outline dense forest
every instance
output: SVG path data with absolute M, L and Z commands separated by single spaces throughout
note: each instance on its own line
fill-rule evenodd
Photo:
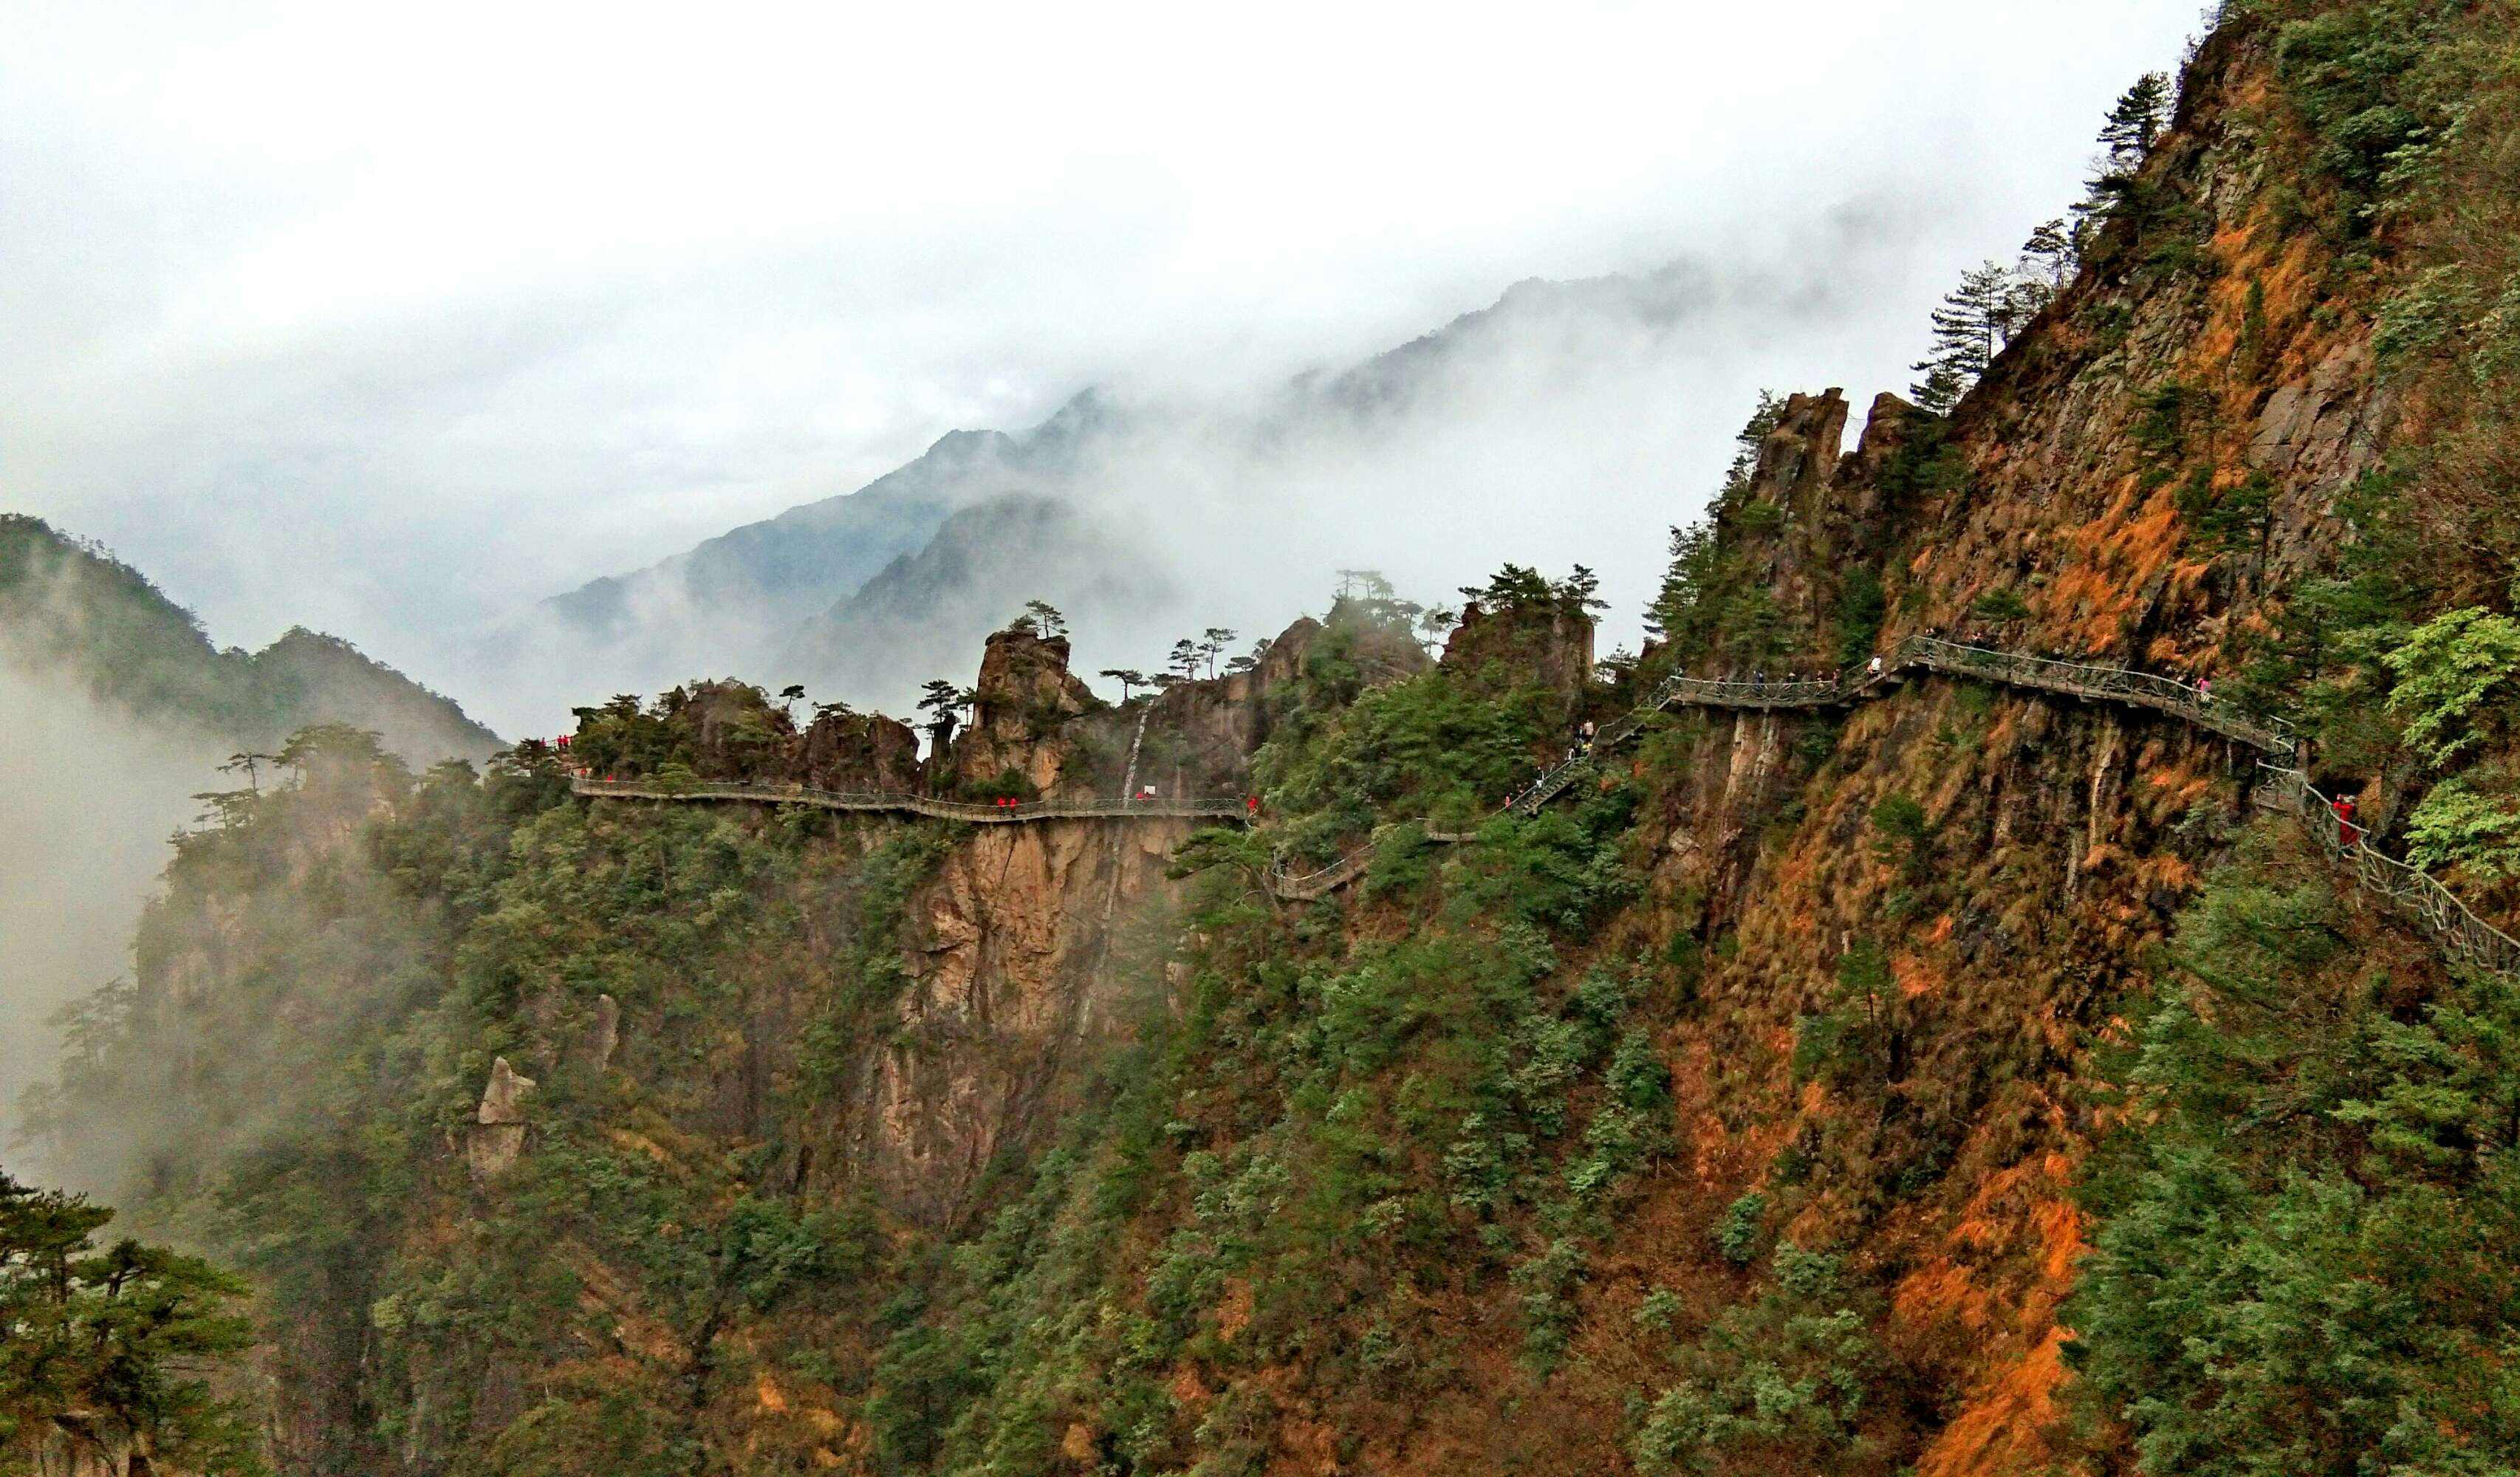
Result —
M 1590 579 L 1510 566 L 1470 587 L 1436 657 L 1420 605 L 1368 581 L 1223 671 L 1215 653 L 1114 705 L 1069 672 L 1067 639 L 1037 611 L 991 637 L 969 690 L 940 677 L 932 753 L 903 724 L 720 681 L 587 701 L 570 739 L 416 770 L 356 723 L 306 727 L 181 842 L 124 981 L 84 1005 L 57 1080 L 32 1105 L 40 1154 L 81 1168 L 143 1240 L 99 1248 L 103 1210 L 0 1183 L 0 1472 L 145 1454 L 153 1470 L 310 1474 L 1848 1473 L 2483 1474 L 2519 1470 L 2520 980 L 2458 961 L 2419 918 L 2357 883 L 2355 848 L 2408 860 L 2506 930 L 2520 918 L 2520 23 L 2508 0 L 2232 0 L 2176 76 L 2138 80 L 2109 117 L 2080 204 L 1954 291 L 1912 397 L 1881 396 L 1851 448 L 1837 391 L 1764 399 L 1704 519 L 1679 528 L 1643 653 L 1596 653 Z M 1918 673 L 1858 705 L 1660 708 L 1547 806 L 1503 804 L 1676 673 L 1770 678 L 1838 669 L 1922 634 L 2157 675 L 2292 731 L 2308 781 L 2356 802 L 2343 838 L 2269 809 L 2261 755 L 2160 710 Z M 1256 825 L 1135 817 L 994 825 L 694 799 L 710 781 L 1020 802 L 1134 791 L 1255 796 Z M 1281 878 L 1361 854 L 1351 885 L 1296 899 Z M 581 772 L 653 782 L 654 801 L 579 794 Z

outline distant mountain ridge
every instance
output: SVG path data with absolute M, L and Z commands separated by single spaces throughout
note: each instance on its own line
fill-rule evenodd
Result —
M 245 747 L 272 747 L 300 727 L 336 721 L 378 732 L 386 747 L 417 766 L 451 757 L 481 759 L 502 746 L 499 737 L 465 714 L 459 704 L 366 655 L 340 638 L 294 627 L 258 653 L 215 647 L 193 617 L 137 570 L 93 545 L 66 536 L 38 517 L 0 515 L 0 658 L 27 673 L 67 678 L 94 697 L 147 720 L 204 732 Z
M 623 575 L 604 577 L 544 602 L 542 607 L 574 633 L 606 639 L 630 634 L 645 611 L 705 610 L 711 618 L 782 627 L 822 615 L 896 559 L 921 551 L 957 510 L 1012 494 L 1037 491 L 1072 471 L 1077 447 L 1110 418 L 1105 397 L 1089 388 L 1037 427 L 1014 435 L 995 430 L 955 430 L 939 438 L 920 457 L 855 491 L 793 507 L 771 518 L 740 526 L 658 563 Z
M 961 510 L 945 520 L 923 548 L 896 559 L 853 595 L 798 628 L 780 658 L 782 674 L 825 692 L 870 691 L 899 684 L 899 673 L 953 673 L 968 660 L 973 629 L 1005 618 L 1010 593 L 1049 594 L 1073 620 L 1091 623 L 1139 604 L 1165 603 L 1175 593 L 1157 553 L 1138 547 L 1098 516 L 1057 497 L 1013 493 Z M 997 592 L 999 599 L 977 603 L 968 598 L 975 591 Z
M 862 705 L 892 702 L 949 669 L 1027 598 L 1050 600 L 1087 630 L 1103 608 L 1144 618 L 1186 588 L 1182 569 L 1167 567 L 1160 541 L 1100 503 L 1108 486 L 1190 445 L 1257 465 L 1313 441 L 1379 437 L 1414 415 L 1468 415 L 1666 339 L 1718 293 L 1705 272 L 1680 263 L 1651 272 L 1562 281 L 1524 279 L 1485 307 L 1338 372 L 1309 372 L 1240 405 L 1198 407 L 1122 401 L 1100 387 L 1081 390 L 1040 425 L 1022 431 L 958 430 L 867 486 L 739 527 L 646 568 L 596 580 L 540 604 L 542 622 L 508 639 L 552 647 L 554 669 L 571 681 L 653 687 L 694 677 L 730 675 L 781 686 L 796 680 Z

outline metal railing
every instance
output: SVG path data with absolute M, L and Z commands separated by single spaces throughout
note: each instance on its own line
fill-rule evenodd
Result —
M 1593 755 L 1628 740 L 1653 714 L 1678 705 L 1765 710 L 1822 708 L 1865 700 L 1908 671 L 1926 670 L 2160 710 L 2265 751 L 2289 754 L 2293 745 L 2291 728 L 2281 720 L 2249 715 L 2177 678 L 2097 664 L 2038 656 L 1914 635 L 1884 655 L 1877 669 L 1868 662 L 1852 665 L 1827 678 L 1755 679 L 1668 677 L 1641 704 L 1599 731 L 1589 750 L 1550 767 L 1507 806 L 1529 816 L 1564 791 L 1593 767 Z
M 1313 901 L 1350 883 L 1367 871 L 1387 828 L 1377 828 L 1374 838 L 1317 870 L 1301 873 L 1290 873 L 1281 864 L 1272 868 L 1266 877 L 1272 894 L 1288 901 Z M 1423 838 L 1432 843 L 1457 844 L 1475 841 L 1477 831 L 1448 831 L 1428 826 L 1423 828 Z
M 1205 797 L 1030 801 L 1011 805 L 948 800 L 897 791 L 837 791 L 790 783 L 701 782 L 685 784 L 665 784 L 654 782 L 576 778 L 570 782 L 574 794 L 672 801 L 725 801 L 805 805 L 839 811 L 906 813 L 977 824 L 1008 824 L 1057 819 L 1126 818 L 1250 819 L 1248 801 L 1241 797 Z
M 2493 972 L 2520 973 L 2520 942 L 2484 920 L 2438 880 L 2409 863 L 2387 855 L 2368 843 L 2364 828 L 2335 814 L 2333 798 L 2317 789 L 2300 771 L 2263 762 L 2258 765 L 2264 787 L 2278 797 L 2279 807 L 2297 815 L 2320 849 L 2353 872 L 2359 883 L 2412 914 L 2453 959 Z
M 1642 703 L 1598 732 L 1589 747 L 1547 769 L 1497 812 L 1533 815 L 1596 768 L 1596 755 L 1632 738 L 1650 717 L 1676 705 L 1756 709 L 1818 708 L 1866 699 L 1909 670 L 1921 670 L 2148 708 L 2267 752 L 2290 757 L 2296 747 L 2293 727 L 2281 717 L 2247 713 L 2173 677 L 1912 635 L 1873 666 L 1868 661 L 1827 678 L 1778 681 L 1668 677 Z M 1008 824 L 1068 818 L 1170 818 L 1252 821 L 1253 813 L 1245 797 L 1033 801 L 1009 805 L 943 800 L 906 792 L 827 790 L 796 784 L 703 782 L 687 784 L 577 778 L 570 788 L 581 795 L 662 800 L 793 803 L 842 811 L 909 813 L 977 824 Z M 2386 855 L 2334 816 L 2331 801 L 2297 769 L 2261 760 L 2262 791 L 2302 820 L 2318 842 L 2363 886 L 2412 915 L 2454 960 L 2491 971 L 2520 974 L 2520 942 L 2479 917 L 2442 883 L 2411 864 Z M 1375 843 L 1370 841 L 1324 867 L 1298 874 L 1274 866 L 1266 876 L 1270 892 L 1282 899 L 1312 902 L 1353 881 L 1369 868 Z M 1428 830 L 1428 840 L 1470 841 L 1475 833 Z
M 2248 714 L 2229 702 L 2199 692 L 2191 683 L 2163 675 L 2096 664 L 2030 655 L 1918 636 L 1906 639 L 1895 651 L 1894 668 L 1915 667 L 2102 700 L 2122 702 L 2181 716 L 2192 724 L 2269 752 L 2289 754 L 2294 746 L 2291 727 L 2283 719 Z
M 1314 901 L 1355 880 L 1371 864 L 1374 846 L 1370 843 L 1314 872 L 1298 874 L 1287 873 L 1282 868 L 1273 868 L 1266 878 L 1272 895 L 1289 901 Z

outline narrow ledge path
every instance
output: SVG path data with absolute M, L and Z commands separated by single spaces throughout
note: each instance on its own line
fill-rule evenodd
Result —
M 2173 678 L 2097 664 L 2068 661 L 1915 635 L 1882 655 L 1824 679 L 1776 682 L 1668 677 L 1644 701 L 1598 733 L 1591 749 L 1547 770 L 1497 814 L 1532 815 L 1598 770 L 1595 756 L 1634 738 L 1652 716 L 1676 707 L 1774 710 L 1846 707 L 1884 695 L 1920 671 L 2154 710 L 2260 752 L 2255 796 L 2259 806 L 2298 817 L 2314 840 L 2362 886 L 2394 903 L 2414 918 L 2452 960 L 2495 972 L 2520 976 L 2520 941 L 2486 921 L 2431 874 L 2360 839 L 2348 842 L 2327 796 L 2298 768 L 2298 745 L 2292 726 L 2281 717 L 2249 714 Z M 1355 880 L 1371 866 L 1372 843 L 1316 872 L 1272 874 L 1271 891 L 1289 901 L 1313 901 Z M 1429 831 L 1429 839 L 1458 842 L 1471 836 Z
M 802 805 L 835 811 L 911 814 L 981 825 L 1020 824 L 1064 819 L 1249 819 L 1248 801 L 1242 797 L 1211 797 L 1037 801 L 1010 805 L 947 800 L 901 791 L 838 791 L 794 784 L 720 782 L 674 784 L 608 779 L 573 778 L 571 792 L 590 797 L 678 802 L 742 802 Z
M 1941 674 L 2156 711 L 2259 751 L 2257 802 L 2299 818 L 2318 844 L 2362 885 L 2406 910 L 2458 962 L 2505 974 L 2520 974 L 2520 941 L 2488 923 L 2430 874 L 2361 840 L 2348 842 L 2326 797 L 2295 764 L 2297 745 L 2291 725 L 2279 717 L 2250 714 L 2170 677 L 1915 636 L 1877 657 L 1826 679 L 1772 682 L 1672 676 L 1642 703 L 1598 733 L 1591 749 L 1549 769 L 1496 813 L 1531 816 L 1598 769 L 1595 757 L 1635 738 L 1651 717 L 1679 706 L 1743 710 L 1805 710 L 1848 706 L 1884 695 L 1915 673 Z M 571 791 L 588 797 L 656 801 L 799 804 L 836 811 L 911 814 L 981 825 L 1009 825 L 1071 819 L 1194 819 L 1250 824 L 1255 814 L 1246 796 L 1042 801 L 1003 804 L 951 801 L 900 791 L 835 791 L 801 785 L 715 782 L 671 785 L 643 781 L 575 778 Z M 1274 868 L 1267 877 L 1270 893 L 1284 901 L 1313 902 L 1357 880 L 1372 864 L 1371 842 L 1317 870 L 1299 874 Z M 1475 840 L 1475 832 L 1427 831 L 1428 840 L 1457 843 Z

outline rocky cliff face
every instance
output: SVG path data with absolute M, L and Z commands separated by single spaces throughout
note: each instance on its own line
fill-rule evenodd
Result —
M 865 1100 L 856 1120 L 857 1146 L 868 1180 L 893 1213 L 932 1227 L 951 1226 L 970 1214 L 984 1174 L 1003 1157 L 1037 1146 L 1045 1130 L 1075 1110 L 1082 1071 L 1145 1006 L 1148 982 L 1110 968 L 1115 951 L 1142 957 L 1161 952 L 1179 922 L 1165 865 L 1191 825 L 1071 823 L 985 830 L 952 852 L 911 902 L 905 990 L 881 1052 L 869 1062 Z
M 907 725 L 879 714 L 818 713 L 804 731 L 788 771 L 793 782 L 816 787 L 836 790 L 905 791 L 918 789 L 922 778 L 918 735 Z
M 1643 1221 L 1707 1227 L 1716 1208 L 1758 1194 L 1796 1243 L 1851 1245 L 1885 1282 L 1884 1339 L 1945 1392 L 1911 1439 L 1917 1473 L 2022 1472 L 2070 1459 L 2060 1306 L 2087 1248 L 2073 1186 L 2094 1135 L 2091 1053 L 2120 1001 L 2159 987 L 2152 961 L 2217 852 L 2209 838 L 2239 819 L 2253 755 L 2165 719 L 1936 679 L 1839 718 L 1758 715 L 1683 719 L 1635 771 L 1660 808 L 1641 832 L 1651 901 L 1621 925 L 1658 948 L 1676 933 L 1726 944 L 1701 984 L 1704 1018 L 1673 1030 L 1684 1172 L 1655 1192 Z M 1921 631 L 2230 683 L 2294 579 L 2328 565 L 2353 529 L 2340 501 L 2386 457 L 2398 422 L 2373 370 L 2368 320 L 2343 310 L 2319 245 L 2283 229 L 2265 185 L 2267 38 L 2234 31 L 2209 45 L 2189 75 L 2181 124 L 2151 164 L 2149 220 L 2119 219 L 2079 280 L 2008 349 L 1948 426 L 1882 396 L 1853 455 L 1839 455 L 1847 409 L 1836 393 L 1790 396 L 1761 447 L 1750 493 L 1721 510 L 1719 534 L 1791 632 L 1783 665 L 1823 668 Z M 1836 1076 L 1811 1068 L 1810 1024 L 1846 1008 L 1850 960 L 1878 962 L 1864 991 L 1865 1070 Z M 1832 617 L 1851 573 L 1879 579 L 1883 619 L 1867 645 L 1833 650 Z M 1627 1315 L 1642 1291 L 1598 1287 L 1605 1324 Z
M 1474 600 L 1463 604 L 1459 623 L 1448 637 L 1441 662 L 1446 666 L 1468 676 L 1494 667 L 1503 681 L 1523 682 L 1575 695 L 1594 680 L 1594 622 L 1583 611 L 1537 604 L 1527 609 L 1490 610 Z

